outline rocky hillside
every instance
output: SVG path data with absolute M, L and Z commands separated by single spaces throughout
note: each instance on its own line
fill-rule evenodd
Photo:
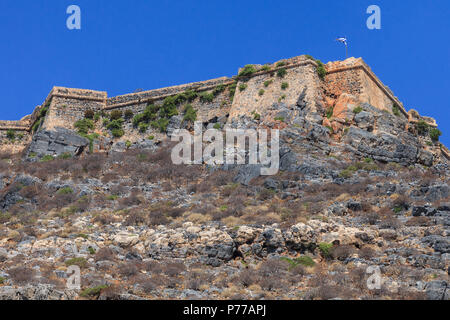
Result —
M 435 131 L 424 122 L 412 123 L 398 114 L 379 110 L 367 103 L 359 104 L 341 119 L 324 107 L 312 113 L 301 94 L 294 105 L 277 101 L 262 115 L 251 113 L 211 120 L 203 127 L 262 128 L 280 128 L 280 172 L 274 176 L 261 176 L 258 165 L 227 165 L 214 167 L 203 165 L 173 165 L 170 156 L 172 146 L 166 136 L 137 139 L 133 142 L 89 135 L 86 128 L 39 131 L 23 154 L 2 154 L 0 161 L 0 299 L 421 299 L 450 300 L 449 264 L 450 260 L 450 212 L 449 167 L 446 148 L 439 143 Z M 81 290 L 67 289 L 68 268 L 75 264 L 81 268 Z M 369 266 L 380 271 L 381 287 L 368 287 Z M 169 136 L 173 128 L 190 127 L 183 118 L 173 116 L 165 129 Z M 102 114 L 103 118 L 114 121 L 112 114 Z M 35 157 L 51 152 L 59 157 L 47 156 Z

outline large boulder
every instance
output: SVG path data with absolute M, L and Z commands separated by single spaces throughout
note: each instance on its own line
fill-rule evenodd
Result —
M 46 155 L 50 155 L 56 157 L 65 154 L 69 154 L 73 156 L 81 154 L 90 143 L 88 139 L 80 136 L 77 132 L 67 129 L 58 127 L 51 131 L 43 130 L 35 134 L 29 147 L 27 153 L 28 158 L 31 159 L 40 158 Z

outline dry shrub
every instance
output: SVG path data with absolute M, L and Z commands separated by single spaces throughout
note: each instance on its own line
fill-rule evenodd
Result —
M 144 292 L 148 294 L 155 290 L 159 285 L 158 281 L 155 281 L 155 278 L 151 277 L 153 278 L 149 278 L 141 282 L 140 281 L 140 286 L 141 286 Z
M 393 217 L 386 217 L 385 219 L 384 217 L 380 223 L 380 228 L 385 229 L 392 229 L 396 230 L 400 228 L 401 227 L 401 223 L 397 218 Z
M 259 278 L 255 270 L 251 269 L 244 269 L 235 277 L 234 282 L 235 282 L 245 287 L 248 287 L 258 282 Z
M 138 205 L 142 203 L 142 197 L 140 193 L 136 191 L 133 191 L 130 195 L 130 196 L 123 198 L 119 200 L 119 207 L 122 209 L 127 208 Z
M 21 266 L 19 267 L 13 268 L 8 270 L 8 273 L 13 281 L 15 283 L 23 285 L 31 282 L 34 276 L 34 272 L 33 269 L 27 267 Z
M 233 171 L 215 171 L 210 175 L 208 176 L 208 180 L 209 180 L 216 186 L 223 186 L 228 184 L 231 183 L 235 174 Z
M 189 289 L 195 290 L 199 290 L 201 286 L 207 283 L 211 283 L 212 278 L 208 273 L 201 271 L 192 271 L 194 272 L 189 272 L 186 277 L 186 287 Z
M 169 262 L 164 265 L 163 266 L 163 273 L 170 277 L 174 277 L 179 275 L 186 270 L 186 268 L 184 264 L 179 262 Z
M 162 210 L 158 210 L 154 211 L 151 211 L 148 216 L 147 219 L 147 223 L 151 226 L 165 225 L 169 223 L 170 221 Z
M 111 214 L 105 213 L 99 213 L 98 215 L 97 213 L 93 219 L 94 224 L 95 223 L 98 223 L 102 225 L 108 225 L 112 223 L 117 222 L 117 218 Z
M 366 246 L 362 248 L 361 248 L 358 253 L 361 258 L 368 260 L 374 257 L 376 253 L 376 251 L 370 247 Z
M 147 219 L 145 215 L 146 214 L 139 210 L 134 210 L 130 212 L 128 212 L 126 217 L 124 223 L 126 226 L 134 226 L 143 225 L 147 223 Z
M 119 267 L 119 272 L 122 276 L 126 277 L 130 277 L 136 275 L 139 271 L 135 263 L 129 262 L 127 263 L 122 263 Z
M 147 261 L 145 262 L 144 263 L 144 269 L 148 272 L 152 273 L 153 274 L 158 274 L 162 273 L 164 268 L 162 264 L 157 261 Z
M 338 245 L 340 246 L 336 246 L 331 249 L 331 256 L 335 259 L 339 259 L 337 260 L 343 261 L 348 258 L 355 252 L 355 248 L 353 246 L 349 245 Z
M 21 189 L 20 191 L 20 195 L 25 198 L 29 199 L 33 199 L 34 198 L 40 194 L 42 189 L 42 186 L 39 186 L 35 184 L 33 185 L 27 186 Z
M 121 300 L 120 295 L 120 294 L 122 290 L 119 285 L 111 285 L 102 290 L 101 289 L 101 293 L 99 297 L 99 300 Z
M 115 255 L 113 250 L 109 248 L 105 247 L 106 248 L 102 248 L 97 251 L 94 257 L 95 261 L 114 261 L 115 259 Z
M 429 217 L 423 216 L 413 216 L 404 224 L 407 226 L 414 226 L 425 227 L 430 226 L 432 225 L 432 221 Z

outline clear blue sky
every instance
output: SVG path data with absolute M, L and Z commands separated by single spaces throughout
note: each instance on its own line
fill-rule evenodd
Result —
M 252 63 L 264 63 L 307 53 L 325 62 L 342 59 L 345 53 L 344 48 L 333 40 L 338 36 L 347 36 L 350 42 L 350 55 L 364 58 L 381 80 L 392 89 L 408 109 L 415 108 L 423 115 L 435 117 L 443 134 L 442 141 L 449 147 L 450 137 L 449 100 L 447 96 L 450 90 L 450 0 L 388 0 L 295 1 L 211 0 L 182 1 L 118 0 L 0 0 L 1 60 L 0 87 L 1 93 L 0 120 L 14 120 L 32 112 L 36 105 L 41 104 L 53 86 L 61 86 L 105 90 L 111 96 L 128 93 L 138 88 L 150 89 L 235 74 L 240 66 Z M 79 32 L 66 29 L 66 8 L 72 4 L 80 5 L 82 12 L 82 28 Z M 381 7 L 382 30 L 368 30 L 366 8 L 373 3 Z

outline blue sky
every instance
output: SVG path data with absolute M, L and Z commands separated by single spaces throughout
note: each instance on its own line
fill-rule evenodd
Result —
M 405 105 L 406 109 L 415 108 L 422 114 L 436 118 L 443 135 L 441 139 L 448 147 L 450 140 L 449 100 L 445 97 L 450 88 L 450 1 L 398 0 L 293 1 L 213 0 L 180 1 L 120 0 L 0 0 L 1 60 L 0 87 L 1 95 L 0 120 L 16 120 L 31 112 L 37 104 L 41 104 L 53 86 L 61 86 L 105 90 L 111 96 L 132 92 L 138 88 L 150 89 L 236 74 L 239 67 L 251 63 L 266 63 L 307 53 L 325 62 L 342 59 L 345 54 L 344 48 L 333 40 L 338 36 L 347 36 L 350 42 L 350 55 L 363 58 L 384 83 L 389 86 Z M 82 13 L 82 30 L 71 30 L 66 29 L 66 8 L 73 3 L 81 7 Z M 368 30 L 366 8 L 373 3 L 381 8 L 382 30 Z

